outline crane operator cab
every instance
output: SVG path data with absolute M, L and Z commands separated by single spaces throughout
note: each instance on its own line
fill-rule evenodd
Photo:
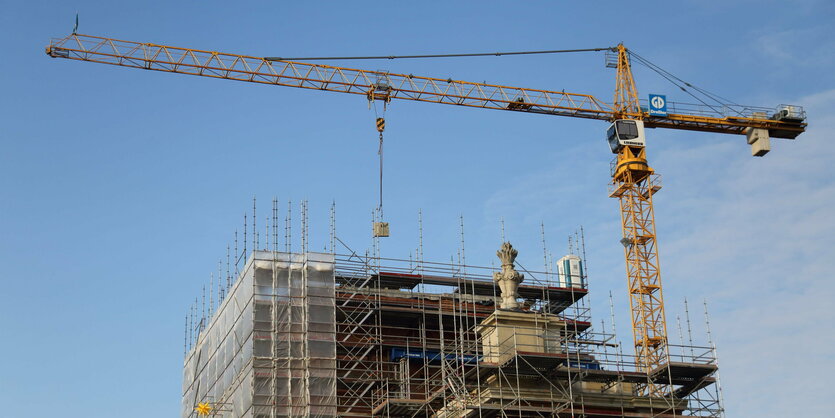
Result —
M 620 119 L 613 122 L 607 130 L 607 139 L 612 152 L 617 155 L 624 146 L 645 146 L 644 122 L 640 120 Z

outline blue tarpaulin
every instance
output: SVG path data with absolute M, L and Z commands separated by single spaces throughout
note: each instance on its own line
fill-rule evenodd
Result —
M 599 363 L 593 360 L 591 361 L 585 361 L 581 360 L 580 362 L 569 360 L 568 362 L 568 366 L 577 368 L 595 370 L 600 370 L 601 368 Z

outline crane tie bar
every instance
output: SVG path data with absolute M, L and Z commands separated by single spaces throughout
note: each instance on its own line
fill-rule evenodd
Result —
M 348 60 L 403 59 L 438 58 L 472 57 L 485 56 L 525 55 L 542 54 L 568 53 L 581 52 L 593 52 L 609 50 L 613 50 L 612 46 L 605 48 L 574 49 L 560 50 L 523 51 L 507 52 L 479 53 L 443 54 L 413 55 L 362 56 L 345 56 L 323 57 L 264 57 L 264 60 L 271 61 L 296 61 L 319 60 Z

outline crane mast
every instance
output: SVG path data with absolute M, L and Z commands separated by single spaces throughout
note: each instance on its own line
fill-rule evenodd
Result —
M 633 333 L 636 364 L 648 373 L 660 366 L 669 363 L 667 347 L 667 335 L 653 206 L 653 196 L 661 187 L 659 177 L 649 165 L 646 156 L 646 150 L 642 138 L 634 144 L 625 144 L 618 150 L 612 173 L 612 184 L 610 196 L 619 200 L 621 214 L 622 236 Z M 643 119 L 627 50 L 622 44 L 617 47 L 617 71 L 614 104 L 615 112 L 612 129 L 617 133 L 620 124 L 637 128 L 635 134 L 643 136 Z M 648 382 L 649 392 L 656 394 L 663 386 Z
M 617 68 L 614 103 L 609 104 L 591 95 L 496 85 L 340 67 L 120 40 L 86 35 L 73 34 L 64 38 L 54 39 L 45 50 L 50 57 L 109 64 L 127 67 L 308 89 L 362 95 L 371 100 L 389 101 L 399 99 L 471 107 L 603 120 L 612 123 L 606 134 L 612 151 L 616 155 L 611 174 L 610 196 L 620 201 L 622 234 L 637 367 L 648 373 L 669 364 L 666 326 L 653 207 L 653 196 L 661 187 L 658 174 L 650 167 L 646 157 L 644 128 L 664 128 L 730 134 L 747 135 L 753 154 L 759 156 L 768 153 L 768 137 L 793 139 L 806 130 L 805 115 L 801 107 L 782 105 L 775 114 L 771 108 L 738 106 L 727 113 L 713 108 L 667 102 L 672 112 L 662 116 L 649 114 L 641 106 L 631 69 L 629 51 L 621 44 L 611 50 L 617 59 L 611 66 Z M 665 385 L 648 381 L 646 388 L 652 394 L 667 395 Z

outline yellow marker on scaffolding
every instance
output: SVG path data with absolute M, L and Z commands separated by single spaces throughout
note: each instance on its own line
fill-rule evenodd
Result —
M 212 408 L 209 403 L 200 403 L 195 407 L 195 411 L 201 416 L 207 416 L 211 414 L 212 410 Z

